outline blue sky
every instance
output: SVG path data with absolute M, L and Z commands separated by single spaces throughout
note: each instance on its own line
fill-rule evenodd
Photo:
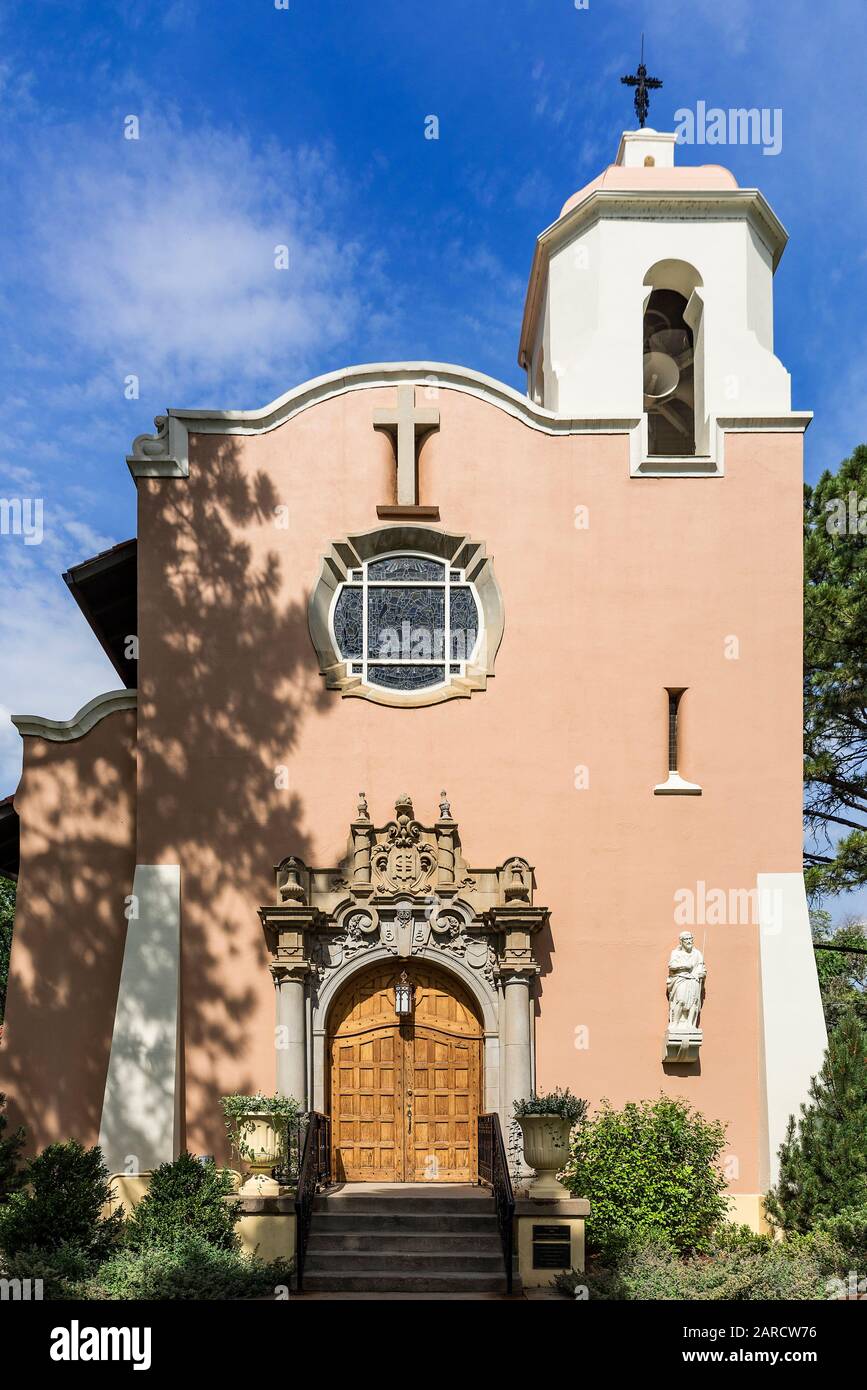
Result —
M 675 0 L 649 6 L 623 0 L 479 0 L 410 6 L 405 0 L 291 0 L 279 11 L 272 0 L 5 0 L 0 23 L 0 374 L 5 426 L 0 454 L 0 496 L 43 496 L 46 539 L 37 547 L 3 536 L 0 557 L 6 602 L 0 613 L 0 795 L 17 781 L 19 738 L 6 719 L 8 711 L 68 717 L 90 696 L 118 683 L 59 579 L 62 569 L 135 532 L 134 490 L 123 459 L 131 441 L 167 406 L 257 407 L 305 378 L 357 361 L 424 358 L 468 364 L 524 389 L 515 351 L 534 236 L 555 218 L 567 196 L 613 160 L 621 130 L 636 124 L 620 74 L 634 69 L 644 28 L 649 68 L 666 82 L 652 100 L 650 124 L 669 130 L 679 106 L 781 107 L 783 150 L 769 158 L 756 146 L 678 149 L 678 162 L 721 161 L 747 186 L 761 186 L 792 237 L 776 278 L 777 351 L 793 375 L 793 405 L 817 412 L 807 438 L 808 478 L 839 462 L 865 435 L 867 256 L 867 189 L 862 84 L 865 19 L 851 3 L 792 0 Z M 289 245 L 289 273 L 273 269 L 273 246 Z M 126 116 L 138 116 L 140 139 L 123 139 Z M 425 116 L 439 118 L 440 139 L 424 139 Z M 139 377 L 139 399 L 123 396 L 128 374 Z

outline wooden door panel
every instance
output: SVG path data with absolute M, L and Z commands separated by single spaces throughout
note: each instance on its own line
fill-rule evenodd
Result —
M 474 1181 L 477 1175 L 476 1134 L 481 1078 L 481 1028 L 471 1002 L 460 984 L 424 967 L 414 966 L 409 972 L 415 985 L 415 1016 L 401 1025 L 394 1014 L 394 985 L 400 970 L 382 967 L 356 981 L 334 1010 L 330 1051 L 334 1171 L 338 1181 Z
M 342 1181 L 401 1181 L 403 1177 L 403 1133 L 401 1105 L 403 1060 L 397 1029 L 380 1029 L 334 1039 L 332 1070 L 332 1116 L 335 1176 Z
M 407 1087 L 407 1099 L 412 1109 L 412 1130 L 407 1136 L 408 1161 L 406 1170 L 411 1181 L 474 1181 L 476 1176 L 475 1130 L 478 1111 L 479 1039 L 454 1037 L 416 1025 L 412 1035 L 410 1067 L 411 1085 Z

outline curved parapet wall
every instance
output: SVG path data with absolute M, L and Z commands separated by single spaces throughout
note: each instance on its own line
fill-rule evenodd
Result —
M 137 708 L 137 691 L 133 689 L 119 689 L 96 696 L 88 702 L 68 720 L 60 721 L 37 715 L 13 715 L 10 719 L 22 736 L 31 736 L 44 738 L 54 742 L 67 742 L 80 738 L 104 718 L 117 711 Z

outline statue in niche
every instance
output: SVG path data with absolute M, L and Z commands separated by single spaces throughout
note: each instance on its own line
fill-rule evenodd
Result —
M 702 952 L 695 947 L 692 933 L 685 931 L 680 934 L 678 947 L 671 953 L 666 991 L 669 1003 L 669 1029 L 676 1032 L 698 1031 L 706 969 Z

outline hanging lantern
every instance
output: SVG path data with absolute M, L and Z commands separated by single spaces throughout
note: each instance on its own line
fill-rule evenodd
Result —
M 405 970 L 403 971 L 395 984 L 395 1011 L 398 1017 L 407 1017 L 412 1014 L 414 1001 L 414 986 L 410 981 Z

